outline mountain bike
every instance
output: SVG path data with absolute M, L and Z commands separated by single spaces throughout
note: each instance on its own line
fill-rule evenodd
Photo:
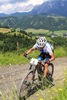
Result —
M 30 94 L 31 89 L 33 92 L 33 88 L 35 84 L 37 84 L 41 83 L 43 77 L 44 71 L 44 65 L 45 61 L 39 61 L 38 59 L 32 58 L 28 56 L 27 57 L 30 61 L 30 66 L 28 72 L 27 72 L 25 77 L 21 80 L 21 82 L 19 86 L 19 96 L 20 98 L 25 97 L 29 92 Z M 47 78 L 48 80 L 52 81 L 52 77 L 54 72 L 54 66 L 51 62 L 48 67 L 48 71 Z

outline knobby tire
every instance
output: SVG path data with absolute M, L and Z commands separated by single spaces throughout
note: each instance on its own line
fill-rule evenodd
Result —
M 22 78 L 22 80 L 19 87 L 19 97 L 21 98 L 25 96 L 27 96 L 27 95 L 31 88 L 33 83 L 33 71 L 30 70 L 26 75 L 24 78 L 23 80 Z

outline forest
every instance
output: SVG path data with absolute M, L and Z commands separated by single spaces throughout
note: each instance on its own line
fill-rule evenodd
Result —
M 37 38 L 35 37 L 37 36 L 33 36 L 32 32 L 27 33 L 26 31 L 22 30 L 21 29 L 17 35 L 14 29 L 12 32 L 14 31 L 14 33 L 12 34 L 8 33 L 8 32 L 4 34 L 1 32 L 0 33 L 0 51 L 3 52 L 12 51 L 10 52 L 17 50 L 17 51 L 22 49 L 25 48 L 29 48 L 35 44 L 33 43 L 35 43 Z M 59 36 L 53 37 L 54 38 L 50 37 L 50 35 L 47 36 L 46 34 L 46 37 L 48 41 L 52 43 L 55 48 L 57 48 L 59 46 L 60 47 L 61 46 L 66 49 L 67 47 L 67 38 Z M 49 37 L 50 39 L 51 40 L 48 39 Z

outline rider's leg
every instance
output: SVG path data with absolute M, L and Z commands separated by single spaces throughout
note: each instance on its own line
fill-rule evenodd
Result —
M 46 63 L 44 65 L 44 77 L 46 77 L 48 73 L 48 65 L 50 64 Z M 50 58 L 48 57 L 46 57 L 45 62 L 49 61 Z
M 48 85 L 48 84 L 52 84 L 52 82 L 51 82 L 47 79 L 46 75 L 47 76 L 48 72 L 50 71 L 48 70 L 48 65 L 49 65 L 49 63 L 46 63 L 44 64 L 44 78 L 43 78 L 43 83 L 45 85 L 45 84 Z M 48 57 L 48 58 L 46 58 L 46 62 L 49 61 L 50 58 Z M 49 83 L 47 84 L 47 83 Z
M 45 60 L 42 58 L 43 57 L 39 55 L 38 57 L 39 63 L 38 64 L 38 68 L 39 66 L 42 71 L 42 69 L 41 62 L 39 62 Z
M 50 84 L 51 86 L 55 86 L 54 85 L 51 81 L 48 80 L 46 76 L 47 76 L 48 72 L 48 66 L 47 62 L 44 66 L 44 76 L 43 81 L 43 85 L 48 86 Z
M 46 77 L 48 72 L 48 66 L 47 62 L 44 66 L 44 77 Z

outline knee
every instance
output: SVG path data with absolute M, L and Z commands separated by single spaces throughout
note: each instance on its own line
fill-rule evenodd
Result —
M 47 68 L 48 66 L 48 64 L 45 64 L 44 67 Z

